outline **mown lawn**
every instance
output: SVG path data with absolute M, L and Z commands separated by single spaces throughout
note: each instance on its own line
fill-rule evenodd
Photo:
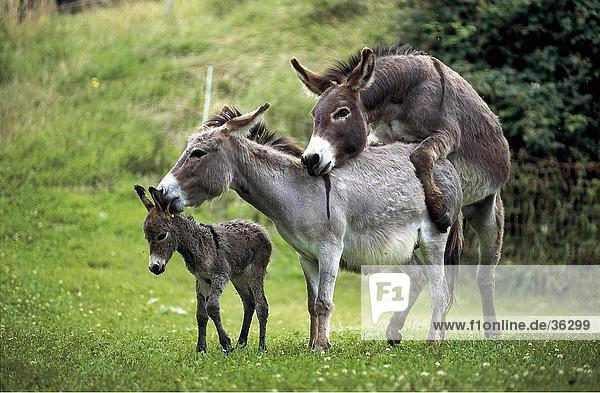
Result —
M 215 65 L 213 110 L 228 102 L 248 110 L 267 100 L 274 105 L 267 115 L 267 123 L 304 141 L 310 128 L 311 99 L 306 98 L 287 61 L 294 56 L 316 69 L 337 56 L 381 39 L 394 39 L 386 26 L 398 13 L 393 4 L 366 3 L 357 7 L 358 17 L 337 7 L 345 1 L 334 1 L 319 11 L 310 3 L 271 0 L 264 2 L 177 2 L 172 17 L 165 17 L 163 2 L 141 2 L 89 11 L 78 15 L 44 17 L 17 25 L 0 18 L 0 176 L 2 183 L 0 190 L 0 390 L 298 390 L 599 390 L 599 342 L 448 342 L 432 349 L 421 342 L 407 342 L 390 349 L 385 343 L 360 341 L 360 277 L 342 273 L 336 287 L 332 350 L 323 356 L 307 349 L 308 322 L 304 279 L 293 250 L 279 238 L 267 220 L 233 194 L 190 212 L 203 223 L 246 217 L 266 225 L 276 243 L 265 287 L 270 306 L 266 354 L 257 351 L 257 328 L 253 327 L 249 347 L 226 356 L 220 351 L 214 328 L 210 324 L 207 354 L 195 354 L 194 282 L 176 255 L 164 274 L 156 277 L 146 270 L 148 253 L 141 227 L 145 212 L 133 190 L 133 183 L 154 185 L 176 159 L 184 141 L 200 118 L 206 64 Z M 223 323 L 234 338 L 241 323 L 241 304 L 230 286 L 223 299 Z M 97 89 L 90 83 L 93 77 L 101 83 Z

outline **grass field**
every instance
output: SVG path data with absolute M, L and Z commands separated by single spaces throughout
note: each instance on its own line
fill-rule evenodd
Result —
M 172 259 L 165 274 L 155 278 L 147 269 L 148 250 L 141 229 L 145 212 L 133 190 L 133 183 L 154 185 L 176 159 L 188 134 L 200 120 L 206 64 L 215 65 L 213 110 L 228 102 L 246 111 L 268 100 L 274 105 L 265 118 L 272 128 L 287 131 L 304 142 L 310 127 L 311 100 L 305 96 L 287 61 L 293 56 L 317 69 L 335 57 L 380 39 L 394 39 L 386 26 L 399 15 L 393 4 L 331 1 L 317 11 L 316 2 L 267 1 L 177 2 L 171 16 L 166 18 L 163 2 L 126 3 L 71 16 L 46 16 L 18 25 L 0 18 L 0 218 L 1 390 L 298 390 L 600 390 L 599 342 L 447 342 L 435 349 L 420 342 L 405 342 L 391 349 L 384 342 L 360 342 L 360 277 L 344 273 L 337 282 L 333 325 L 333 348 L 323 356 L 307 349 L 308 323 L 304 280 L 294 251 L 280 239 L 266 219 L 232 193 L 191 212 L 198 220 L 209 223 L 234 218 L 250 218 L 268 226 L 275 244 L 265 288 L 270 306 L 266 354 L 257 351 L 257 329 L 253 326 L 249 347 L 226 356 L 220 351 L 214 328 L 210 324 L 207 354 L 195 354 L 194 284 L 178 255 Z M 241 304 L 229 286 L 223 300 L 224 325 L 234 338 L 241 323 Z

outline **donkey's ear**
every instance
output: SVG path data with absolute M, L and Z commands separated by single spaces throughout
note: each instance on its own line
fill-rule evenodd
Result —
M 163 207 L 161 197 L 161 191 L 159 191 L 155 188 L 153 187 L 149 187 L 149 191 L 152 198 L 155 204 L 156 208 L 164 212 L 165 210 Z
M 145 190 L 142 186 L 138 185 L 135 185 L 134 188 L 138 195 L 140 199 L 148 211 L 149 211 L 154 208 L 153 204 L 147 196 Z
M 298 77 L 304 85 L 310 92 L 319 96 L 329 87 L 333 86 L 333 82 L 317 74 L 312 72 L 301 65 L 296 58 L 292 58 L 291 63 Z
M 361 53 L 361 62 L 357 65 L 349 76 L 346 83 L 353 91 L 358 91 L 368 86 L 372 78 L 375 64 L 375 56 L 373 52 L 370 48 L 364 48 Z
M 222 131 L 230 135 L 238 136 L 242 136 L 244 137 L 248 135 L 251 128 L 257 124 L 262 120 L 262 116 L 266 110 L 270 107 L 270 103 L 265 103 L 259 107 L 254 111 L 234 118 L 226 122 L 222 127 Z

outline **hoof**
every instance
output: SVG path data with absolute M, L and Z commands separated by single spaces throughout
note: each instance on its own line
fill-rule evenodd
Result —
M 222 350 L 227 354 L 233 351 L 234 349 L 234 348 L 231 343 L 231 341 L 228 337 L 225 342 L 225 340 L 221 342 Z
M 327 351 L 331 346 L 330 342 L 327 340 L 317 340 L 317 341 L 312 347 L 312 349 L 313 351 L 323 353 Z
M 196 352 L 203 353 L 207 352 L 206 351 L 206 345 L 202 345 L 204 346 L 197 346 L 196 348 Z
M 449 213 L 445 212 L 441 217 L 433 219 L 434 222 L 436 226 L 441 233 L 447 233 L 449 228 L 452 226 L 453 222 L 451 217 Z
M 434 347 L 434 346 L 438 346 L 442 344 L 443 340 L 439 339 L 427 339 L 426 342 L 427 345 Z
M 266 344 L 262 343 L 264 344 L 259 344 L 259 351 L 264 352 L 268 352 Z
M 387 342 L 389 346 L 393 346 L 401 343 L 402 339 L 403 338 L 401 333 L 397 332 L 393 337 L 394 338 L 390 337 L 387 340 Z
M 501 339 L 501 333 L 497 331 L 485 331 L 484 334 L 485 339 L 490 340 Z
M 242 349 L 246 347 L 247 343 L 246 341 L 238 341 L 236 347 L 236 349 Z

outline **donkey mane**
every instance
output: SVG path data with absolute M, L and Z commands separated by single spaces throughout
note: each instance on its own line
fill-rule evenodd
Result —
M 332 66 L 326 70 L 323 76 L 327 79 L 333 81 L 339 84 L 343 83 L 361 61 L 361 51 L 359 50 L 351 55 L 349 58 L 344 61 L 337 60 L 335 65 Z M 387 45 L 379 44 L 372 48 L 376 59 L 377 58 L 399 55 L 412 56 L 418 56 L 423 55 L 428 56 L 428 53 L 413 49 L 411 45 L 398 43 L 391 46 Z
M 303 153 L 304 149 L 298 145 L 289 137 L 267 130 L 264 122 L 259 122 L 250 129 L 247 139 L 251 140 L 259 144 L 271 147 L 286 154 L 296 157 L 300 157 Z M 237 108 L 228 106 L 223 110 L 204 123 L 203 126 L 208 128 L 219 127 L 226 123 L 228 121 L 242 115 L 240 111 Z

